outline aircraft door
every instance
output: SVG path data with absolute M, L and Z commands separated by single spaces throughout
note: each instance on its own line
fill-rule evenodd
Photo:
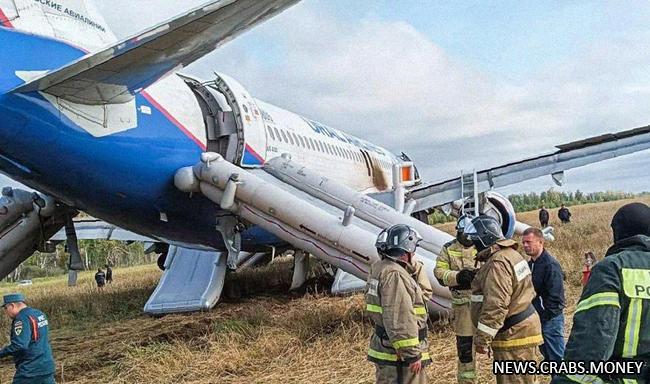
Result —
M 228 161 L 235 164 L 241 157 L 241 149 L 243 141 L 243 132 L 239 128 L 235 120 L 234 113 L 225 96 L 218 91 L 215 87 L 209 84 L 204 84 L 187 77 L 183 77 L 184 80 L 192 90 L 196 96 L 203 114 L 207 141 L 206 150 L 209 152 L 215 152 L 221 154 Z

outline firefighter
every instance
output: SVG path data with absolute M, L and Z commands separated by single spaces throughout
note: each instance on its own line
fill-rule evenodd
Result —
M 640 360 L 646 362 L 642 372 L 616 376 L 570 375 L 555 377 L 551 383 L 609 383 L 646 384 L 650 382 L 650 207 L 641 203 L 631 203 L 620 208 L 613 217 L 611 225 L 613 231 L 614 243 L 608 250 L 605 258 L 598 262 L 593 268 L 574 313 L 573 326 L 563 359 L 569 361 L 613 361 Z
M 478 252 L 476 259 L 484 263 L 472 282 L 471 310 L 473 323 L 476 327 L 474 338 L 474 346 L 477 353 L 488 355 L 491 347 L 495 361 L 518 360 L 539 360 L 538 346 L 543 342 L 539 316 L 531 303 L 536 295 L 532 282 L 530 269 L 526 260 L 516 251 L 518 244 L 512 240 L 504 238 L 499 224 L 492 216 L 480 215 L 472 220 L 465 230 L 466 235 L 472 240 Z M 535 375 L 496 375 L 497 383 L 535 383 Z
M 374 263 L 371 267 L 367 282 L 366 309 L 374 326 L 374 331 L 371 337 L 368 353 L 368 360 L 376 364 L 376 383 L 397 383 L 404 384 L 427 383 L 424 367 L 430 362 L 427 339 L 427 325 L 428 315 L 426 307 L 427 295 L 431 295 L 431 285 L 424 277 L 422 264 L 413 259 L 417 245 L 421 238 L 415 230 L 406 225 L 395 225 L 379 233 L 376 245 L 381 260 Z
M 476 383 L 475 353 L 473 343 L 474 327 L 472 323 L 470 308 L 471 282 L 476 272 L 476 264 L 475 257 L 477 252 L 472 242 L 464 233 L 464 223 L 468 220 L 464 215 L 457 221 L 456 230 L 456 239 L 451 241 L 444 245 L 440 254 L 436 261 L 436 266 L 434 270 L 434 275 L 441 285 L 449 287 L 452 295 L 452 307 L 454 319 L 454 329 L 456 336 L 456 343 L 458 360 L 457 367 L 457 377 L 458 383 Z
M 54 374 L 56 370 L 48 337 L 48 321 L 46 315 L 36 309 L 28 307 L 25 303 L 25 298 L 21 293 L 7 294 L 3 299 L 3 307 L 5 312 L 12 320 L 10 335 L 10 344 L 0 350 L 0 358 L 7 356 L 13 356 L 16 370 L 12 383 L 17 384 L 27 383 L 34 384 L 55 384 Z

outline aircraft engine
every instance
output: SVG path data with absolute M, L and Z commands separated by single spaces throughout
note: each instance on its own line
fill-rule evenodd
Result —
M 514 208 L 508 199 L 504 196 L 498 193 L 491 191 L 489 191 L 484 194 L 482 203 L 480 207 L 481 213 L 493 217 L 500 222 L 503 233 L 506 238 L 511 238 L 515 232 L 516 216 Z
M 15 269 L 36 250 L 46 251 L 47 240 L 63 227 L 68 214 L 65 207 L 57 205 L 51 198 L 22 190 L 5 187 L 0 198 L 0 279 L 4 278 Z

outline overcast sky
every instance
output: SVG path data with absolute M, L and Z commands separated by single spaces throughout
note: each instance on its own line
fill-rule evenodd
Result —
M 460 174 L 460 169 L 479 169 L 551 151 L 553 146 L 591 136 L 633 128 L 650 124 L 650 51 L 646 46 L 650 33 L 650 3 L 642 2 L 457 1 L 453 2 L 330 0 L 307 0 L 240 37 L 184 70 L 208 79 L 215 70 L 237 78 L 256 97 L 374 142 L 398 153 L 402 150 L 414 158 L 425 180 L 437 180 Z M 650 152 L 646 152 L 567 172 L 564 190 L 650 190 Z M 118 37 L 125 37 L 206 1 L 113 0 L 97 2 L 101 12 Z M 505 189 L 505 193 L 547 189 L 553 185 L 550 176 Z

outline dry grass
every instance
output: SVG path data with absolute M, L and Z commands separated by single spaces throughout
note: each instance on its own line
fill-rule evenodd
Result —
M 24 290 L 34 305 L 48 313 L 52 324 L 52 342 L 57 362 L 58 382 L 73 383 L 105 382 L 123 383 L 373 383 L 374 367 L 364 359 L 371 327 L 364 315 L 361 294 L 349 297 L 307 296 L 293 299 L 284 293 L 290 278 L 287 263 L 282 262 L 267 269 L 234 276 L 230 279 L 232 297 L 247 297 L 254 293 L 269 290 L 276 294 L 226 301 L 210 312 L 185 315 L 171 315 L 156 319 L 143 316 L 140 311 L 160 274 L 153 266 L 116 270 L 116 282 L 100 295 L 92 286 L 92 273 L 83 275 L 81 287 L 69 289 L 61 279 L 39 282 Z M 566 334 L 570 328 L 572 314 L 581 289 L 579 285 L 583 254 L 590 249 L 601 258 L 611 241 L 609 223 L 613 214 L 625 201 L 572 207 L 575 222 L 567 226 L 556 225 L 557 241 L 548 245 L 548 249 L 559 259 L 565 269 L 568 305 Z M 455 383 L 455 344 L 451 327 L 439 324 L 430 337 L 433 364 L 427 369 L 433 383 Z M 489 360 L 479 357 L 480 383 L 493 382 Z M 14 369 L 6 359 L 0 366 L 0 383 L 9 381 Z M 522 221 L 536 223 L 536 211 L 520 215 Z M 1 329 L 8 329 L 7 320 L 2 320 Z M 0 294 L 11 289 L 0 286 Z M 449 231 L 453 226 L 447 225 L 442 228 Z M 649 198 L 641 200 L 650 203 Z

